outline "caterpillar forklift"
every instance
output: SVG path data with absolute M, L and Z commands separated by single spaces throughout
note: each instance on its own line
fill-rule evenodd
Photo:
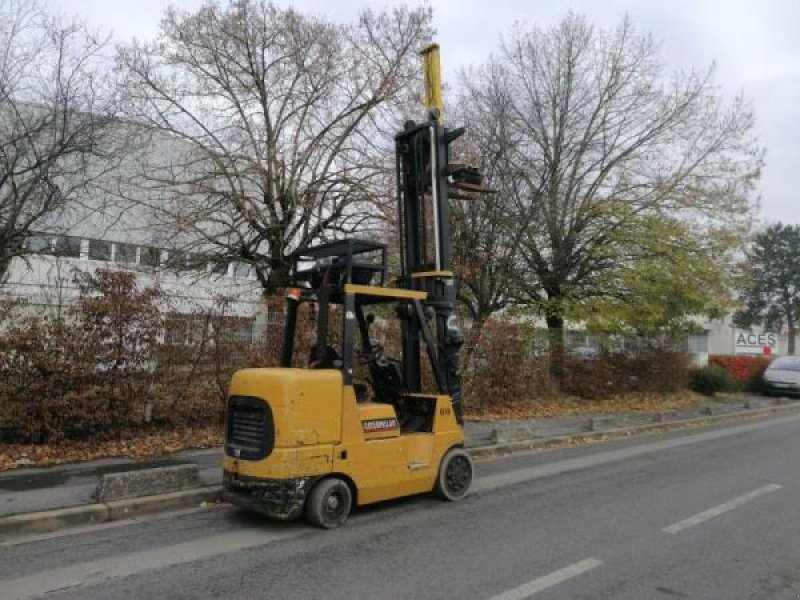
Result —
M 299 249 L 292 255 L 291 286 L 287 295 L 286 319 L 280 368 L 243 369 L 234 374 L 229 387 L 224 454 L 223 496 L 232 503 L 284 521 L 303 515 L 316 526 L 335 528 L 345 522 L 352 507 L 432 491 L 450 502 L 464 498 L 473 480 L 473 462 L 465 450 L 458 355 L 464 337 L 453 323 L 455 293 L 450 269 L 448 197 L 480 191 L 481 175 L 474 167 L 448 163 L 448 145 L 465 131 L 442 126 L 438 45 L 423 50 L 426 86 L 426 121 L 408 122 L 395 138 L 400 262 L 399 277 L 388 282 L 387 245 L 360 239 L 347 239 Z M 302 368 L 294 367 L 298 315 L 308 303 L 314 308 L 316 333 L 309 356 Z M 370 331 L 376 319 L 373 311 L 389 317 L 400 333 L 401 358 L 389 358 Z M 424 377 L 423 358 L 430 367 Z M 355 380 L 359 371 L 364 374 L 364 381 Z

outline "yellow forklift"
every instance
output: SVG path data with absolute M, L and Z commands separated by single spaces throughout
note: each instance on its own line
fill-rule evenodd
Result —
M 292 519 L 304 513 L 311 523 L 330 529 L 344 523 L 352 507 L 432 491 L 450 501 L 460 500 L 467 494 L 473 479 L 473 463 L 464 446 L 458 354 L 464 338 L 452 321 L 455 293 L 450 270 L 448 199 L 462 191 L 479 191 L 481 176 L 473 167 L 449 164 L 448 145 L 464 132 L 442 126 L 438 45 L 424 50 L 428 118 L 422 123 L 407 122 L 395 138 L 400 251 L 400 275 L 388 286 L 387 245 L 364 240 L 350 239 L 301 248 L 292 255 L 292 285 L 287 296 L 286 319 L 280 368 L 244 369 L 235 374 L 230 384 L 226 418 L 223 495 L 231 503 L 280 519 Z M 310 302 L 316 313 L 316 334 L 306 368 L 292 368 L 299 310 Z M 376 318 L 370 309 L 392 316 L 400 332 L 402 354 L 399 360 L 384 356 L 384 348 L 372 339 L 369 328 Z M 427 358 L 434 390 L 423 390 L 423 353 Z M 342 325 L 335 337 L 330 330 L 334 311 Z M 362 382 L 354 381 L 354 366 L 368 374 Z M 331 343 L 338 336 L 341 347 Z

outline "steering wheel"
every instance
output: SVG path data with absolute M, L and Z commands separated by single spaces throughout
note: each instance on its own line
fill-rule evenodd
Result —
M 328 345 L 325 347 L 324 356 L 320 359 L 316 359 L 316 349 L 312 347 L 309 364 L 309 368 L 341 368 L 342 364 L 342 360 L 341 355 L 338 349 L 335 345 Z
M 384 348 L 379 344 L 372 344 L 371 349 L 369 354 L 360 353 L 358 358 L 359 364 L 367 364 L 370 362 L 379 360 L 383 355 Z

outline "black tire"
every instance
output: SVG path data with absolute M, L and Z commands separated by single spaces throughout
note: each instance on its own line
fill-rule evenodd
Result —
M 305 512 L 308 521 L 317 526 L 327 529 L 331 529 L 342 525 L 346 520 L 352 507 L 352 493 L 347 483 L 339 478 L 332 477 L 320 481 L 312 490 L 306 501 Z
M 437 495 L 449 501 L 456 501 L 465 497 L 470 489 L 474 473 L 473 462 L 469 453 L 460 448 L 453 448 L 446 453 L 441 462 L 434 490 Z

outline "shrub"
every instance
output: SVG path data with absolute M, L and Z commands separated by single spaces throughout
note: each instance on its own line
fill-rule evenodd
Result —
M 51 319 L 35 316 L 15 318 L 4 328 L 0 337 L 0 441 L 35 443 L 73 439 L 117 437 L 143 411 L 152 382 L 152 366 L 150 361 L 160 328 L 160 318 L 155 303 L 161 297 L 157 288 L 137 289 L 135 275 L 128 273 L 99 270 L 93 274 L 78 274 L 75 279 L 79 292 L 78 302 L 61 317 Z
M 766 390 L 766 386 L 764 378 L 764 369 L 752 376 L 745 386 L 745 391 L 752 393 L 759 394 L 765 394 Z
M 509 404 L 552 397 L 559 391 L 551 375 L 553 357 L 537 343 L 536 332 L 525 326 L 512 323 L 491 320 L 486 323 L 474 350 L 471 364 L 465 366 L 465 401 L 470 406 L 478 408 L 501 408 Z M 689 378 L 690 357 L 681 347 L 667 340 L 637 339 L 629 341 L 626 351 L 602 352 L 596 356 L 585 358 L 574 356 L 568 353 L 559 355 L 559 371 L 563 373 L 560 392 L 587 399 L 601 399 L 625 393 L 668 393 L 685 389 Z
M 604 350 L 598 356 L 590 358 L 582 358 L 569 355 L 565 357 L 565 376 L 562 388 L 565 392 L 589 399 L 601 399 L 624 393 L 666 393 L 678 391 L 687 385 L 690 359 L 684 351 L 666 341 L 656 340 L 641 340 L 637 345 L 624 351 L 609 352 Z
M 118 437 L 138 429 L 221 423 L 224 417 L 226 389 L 234 371 L 247 366 L 276 366 L 280 352 L 280 331 L 273 331 L 268 340 L 253 340 L 241 334 L 241 320 L 231 314 L 230 301 L 222 298 L 212 306 L 199 309 L 192 315 L 184 315 L 188 335 L 178 343 L 166 343 L 165 320 L 158 307 L 163 294 L 156 288 L 137 287 L 135 274 L 100 270 L 93 273 L 79 273 L 75 279 L 80 294 L 75 305 L 58 318 L 15 314 L 15 303 L 0 298 L 0 442 L 41 443 L 68 440 L 100 440 Z M 297 362 L 306 361 L 311 330 L 307 321 L 298 331 Z
M 733 388 L 733 382 L 727 370 L 717 365 L 712 365 L 696 368 L 691 373 L 689 385 L 691 390 L 707 396 L 713 396 L 718 392 L 726 391 Z
M 709 365 L 716 365 L 726 370 L 729 374 L 733 382 L 748 387 L 758 376 L 762 374 L 769 364 L 772 359 L 761 356 L 753 356 L 744 355 L 740 356 L 709 356 Z
M 531 352 L 527 328 L 517 324 L 496 320 L 490 320 L 485 323 L 472 351 L 464 354 L 468 362 L 462 370 L 464 389 L 464 405 L 481 409 L 507 407 L 517 403 L 552 396 L 554 392 L 549 375 L 549 362 L 547 356 Z

